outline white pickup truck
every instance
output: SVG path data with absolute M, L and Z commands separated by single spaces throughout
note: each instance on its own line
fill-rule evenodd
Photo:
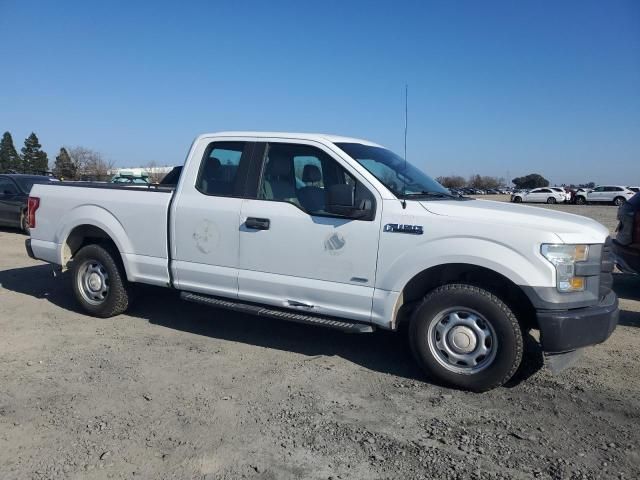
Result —
M 580 348 L 605 341 L 617 325 L 618 301 L 613 291 L 607 229 L 595 221 L 582 217 L 526 206 L 456 197 L 421 171 L 384 147 L 364 140 L 317 134 L 226 132 L 199 136 L 193 143 L 175 188 L 162 186 L 144 188 L 104 184 L 64 183 L 34 186 L 29 201 L 30 238 L 26 246 L 29 256 L 71 269 L 72 285 L 78 302 L 91 315 L 104 318 L 123 313 L 129 305 L 132 284 L 143 283 L 181 290 L 183 299 L 253 313 L 260 316 L 336 328 L 349 332 L 370 332 L 376 328 L 396 330 L 406 321 L 411 347 L 418 363 L 433 379 L 460 388 L 481 392 L 507 382 L 522 362 L 524 332 L 538 329 L 542 350 L 548 354 L 552 367 L 567 363 Z

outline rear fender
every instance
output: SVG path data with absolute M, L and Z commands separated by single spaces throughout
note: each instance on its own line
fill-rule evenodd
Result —
M 64 215 L 59 222 L 60 227 L 56 232 L 55 240 L 58 245 L 58 253 L 59 263 L 65 268 L 72 256 L 72 253 L 67 242 L 74 229 L 81 226 L 88 225 L 96 227 L 104 231 L 114 243 L 121 255 L 126 273 L 128 278 L 132 277 L 128 263 L 124 261 L 124 254 L 132 253 L 133 249 L 129 238 L 122 225 L 114 215 L 104 208 L 96 205 L 84 205 L 73 209 Z

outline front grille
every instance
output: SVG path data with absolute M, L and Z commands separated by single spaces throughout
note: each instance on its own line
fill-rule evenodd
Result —
M 611 291 L 613 286 L 613 274 L 614 264 L 613 255 L 611 249 L 611 238 L 608 236 L 602 249 L 601 268 L 599 294 L 600 299 L 602 299 L 608 295 Z

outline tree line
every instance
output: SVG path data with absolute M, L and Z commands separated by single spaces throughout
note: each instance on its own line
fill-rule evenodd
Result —
M 5 173 L 9 172 L 18 173 L 32 173 L 45 174 L 48 170 L 48 161 L 47 154 L 42 149 L 36 134 L 32 132 L 25 140 L 20 154 L 19 155 L 13 143 L 12 135 L 8 132 L 5 132 L 0 141 L 0 173 Z
M 471 176 L 467 179 L 458 175 L 444 176 L 436 177 L 438 182 L 447 188 L 459 189 L 466 187 L 485 190 L 490 189 L 496 189 L 505 186 L 505 179 L 500 177 L 484 176 L 477 174 Z M 529 189 L 545 187 L 549 186 L 550 182 L 540 174 L 534 173 L 520 177 L 516 177 L 510 181 L 517 189 Z
M 436 180 L 442 185 L 447 188 L 458 189 L 466 187 L 484 190 L 489 189 L 494 189 L 505 186 L 505 178 L 488 176 L 484 176 L 477 174 L 476 175 L 472 175 L 467 179 L 459 175 L 443 176 L 437 177 Z
M 61 147 L 51 170 L 50 171 L 47 153 L 43 150 L 36 134 L 32 132 L 26 139 L 20 154 L 16 150 L 10 132 L 5 132 L 0 141 L 0 173 L 15 173 L 41 175 L 53 174 L 55 177 L 66 180 L 108 180 L 114 167 L 114 163 L 105 159 L 101 153 L 81 146 L 73 147 Z

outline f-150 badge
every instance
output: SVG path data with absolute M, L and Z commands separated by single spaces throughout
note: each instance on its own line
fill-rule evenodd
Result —
M 404 233 L 406 234 L 423 235 L 423 226 L 419 225 L 392 224 L 386 224 L 384 227 L 384 232 Z

